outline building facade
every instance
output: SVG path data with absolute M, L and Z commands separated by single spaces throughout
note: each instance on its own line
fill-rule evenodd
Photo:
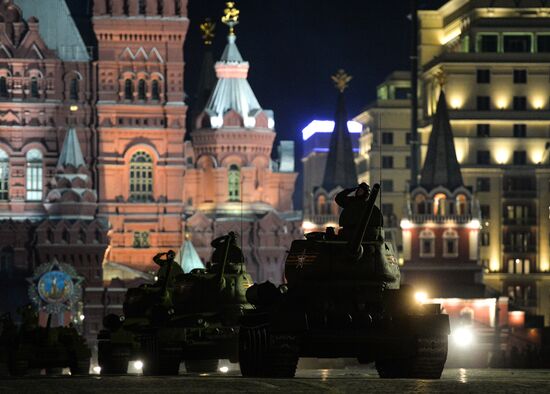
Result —
M 471 187 L 480 205 L 482 220 L 480 234 L 480 262 L 486 270 L 484 277 L 485 283 L 510 299 L 512 307 L 531 313 L 544 315 L 546 324 L 550 324 L 550 222 L 548 214 L 550 169 L 548 148 L 550 121 L 547 115 L 549 106 L 548 98 L 550 50 L 547 26 L 549 21 L 550 8 L 541 1 L 512 1 L 452 0 L 436 10 L 419 12 L 420 27 L 419 46 L 421 112 L 419 133 L 425 147 L 431 130 L 431 119 L 434 114 L 442 80 L 444 80 L 450 119 L 454 134 L 457 159 L 461 166 L 465 186 Z
M 94 0 L 87 22 L 95 39 L 83 40 L 85 29 L 75 20 L 66 0 L 9 0 L 0 5 L 0 143 L 0 254 L 1 310 L 13 310 L 27 300 L 27 279 L 38 265 L 55 261 L 71 264 L 82 278 L 84 291 L 77 317 L 84 320 L 84 330 L 90 339 L 94 338 L 106 313 L 120 313 L 127 282 L 152 278 L 147 272 L 155 269 L 152 256 L 167 249 L 180 250 L 182 261 L 194 245 L 202 262 L 210 260 L 210 240 L 230 230 L 239 233 L 249 268 L 256 280 L 282 283 L 285 252 L 291 240 L 301 235 L 301 218 L 294 212 L 291 204 L 295 178 L 292 144 L 282 141 L 277 161 L 271 158 L 275 133 L 273 112 L 261 109 L 247 81 L 248 64 L 239 56 L 232 25 L 228 48 L 216 66 L 218 86 L 196 120 L 197 129 L 186 142 L 187 106 L 184 101 L 184 44 L 188 27 L 187 0 Z M 231 101 L 231 93 L 243 93 L 254 102 Z M 88 42 L 97 42 L 91 49 Z

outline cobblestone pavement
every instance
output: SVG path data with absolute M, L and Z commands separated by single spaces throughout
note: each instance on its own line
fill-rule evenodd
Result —
M 243 379 L 235 369 L 225 374 L 208 374 L 201 375 L 185 374 L 175 377 L 148 377 L 131 375 L 107 377 L 94 375 L 88 376 L 32 376 L 24 378 L 0 378 L 0 393 L 98 393 L 169 393 L 179 392 L 186 393 L 234 393 L 278 392 L 293 393 L 318 393 L 323 392 L 346 393 L 406 393 L 410 392 L 429 393 L 481 393 L 485 394 L 500 393 L 550 393 L 550 370 L 495 370 L 451 369 L 445 370 L 441 380 L 389 380 L 379 379 L 373 369 L 356 367 L 343 369 L 329 369 L 299 370 L 296 379 Z

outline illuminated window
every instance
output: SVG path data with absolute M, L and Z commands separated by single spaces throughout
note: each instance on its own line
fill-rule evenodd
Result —
M 442 193 L 439 193 L 434 196 L 433 205 L 433 214 L 436 215 L 445 215 L 447 214 L 446 209 L 446 195 Z
M 39 98 L 39 93 L 38 80 L 36 77 L 32 77 L 31 79 L 31 83 L 30 92 L 32 98 Z
M 0 149 L 0 201 L 7 201 L 9 197 L 9 159 L 8 155 L 4 151 Z
M 416 196 L 415 197 L 414 202 L 415 200 L 416 213 L 419 214 L 426 214 L 427 210 L 426 203 L 426 197 L 420 194 Z
M 125 95 L 124 95 L 126 100 L 132 100 L 133 98 L 133 84 L 131 79 L 126 79 L 125 82 Z
M 469 213 L 468 210 L 469 212 L 468 202 L 466 196 L 462 194 L 461 194 L 457 196 L 456 201 L 456 214 L 459 215 L 465 215 Z
M 234 164 L 229 167 L 228 176 L 229 201 L 240 201 L 240 180 L 241 182 L 240 170 L 237 165 Z
M 140 79 L 138 83 L 138 99 L 141 100 L 145 100 L 146 98 L 146 83 L 144 79 Z
M 477 70 L 477 83 L 480 84 L 487 84 L 491 82 L 491 74 L 489 69 L 481 69 Z
M 149 232 L 145 231 L 135 231 L 134 234 L 133 247 L 136 248 L 146 248 L 150 247 L 149 238 Z
M 160 92 L 159 81 L 157 80 L 153 80 L 152 83 L 152 99 L 157 101 L 160 100 Z
M 79 82 L 77 78 L 73 78 L 70 82 L 70 99 L 73 100 L 78 100 L 79 92 Z
M 326 204 L 327 200 L 325 195 L 320 195 L 317 197 L 316 206 L 316 213 L 322 215 L 326 214 Z
M 129 200 L 135 202 L 142 202 L 153 201 L 153 161 L 150 155 L 142 151 L 137 151 L 132 157 L 130 163 L 130 187 Z
M 41 152 L 36 149 L 32 149 L 27 152 L 26 159 L 26 201 L 41 201 L 43 193 L 43 157 Z
M 7 81 L 6 77 L 2 76 L 1 78 L 0 76 L 0 97 L 6 98 L 7 97 L 8 97 Z
M 420 257 L 435 257 L 435 236 L 433 232 L 429 230 L 425 230 L 420 233 L 419 242 L 420 240 Z
M 523 84 L 527 83 L 527 71 L 525 70 L 513 70 L 513 80 L 514 84 Z
M 443 237 L 443 257 L 451 258 L 458 256 L 458 242 L 459 240 L 457 232 L 449 229 L 444 232 Z

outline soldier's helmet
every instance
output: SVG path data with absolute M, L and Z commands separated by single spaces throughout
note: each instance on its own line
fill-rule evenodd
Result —
M 362 182 L 357 188 L 355 194 L 358 197 L 365 197 L 369 195 L 370 193 L 370 188 L 368 184 L 364 182 Z
M 167 258 L 170 259 L 174 259 L 176 254 L 173 250 L 169 250 L 167 253 Z

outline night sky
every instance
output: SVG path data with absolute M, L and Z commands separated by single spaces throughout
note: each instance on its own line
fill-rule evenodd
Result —
M 297 158 L 301 157 L 301 129 L 314 119 L 333 119 L 337 95 L 330 78 L 338 68 L 343 68 L 354 77 L 346 94 L 348 114 L 351 119 L 376 98 L 376 88 L 393 70 L 409 70 L 410 34 L 410 23 L 407 18 L 410 2 L 406 0 L 339 0 L 236 0 L 236 6 L 241 12 L 240 24 L 236 28 L 237 44 L 244 59 L 250 62 L 249 80 L 262 108 L 275 110 L 277 139 L 294 139 L 297 143 Z M 217 22 L 216 35 L 213 46 L 215 59 L 219 59 L 226 43 L 227 29 L 219 20 L 223 12 L 225 0 L 189 0 L 189 16 L 191 23 L 185 47 L 186 75 L 185 88 L 189 97 L 188 102 L 192 106 L 204 50 L 198 25 L 208 16 Z M 439 0 L 421 1 L 423 8 L 434 8 L 445 1 Z
M 299 137 L 299 131 L 313 119 L 333 119 L 336 102 L 336 92 L 329 77 L 341 67 L 354 77 L 347 92 L 348 113 L 351 117 L 357 114 L 370 102 L 375 99 L 377 85 L 395 69 L 409 69 L 410 24 L 406 16 L 409 11 L 409 0 L 387 0 L 383 1 L 367 0 L 237 0 L 236 5 L 241 11 L 241 21 L 236 29 L 238 46 L 245 60 L 250 61 L 249 81 L 262 107 L 275 110 L 276 128 L 279 138 L 291 139 Z M 185 86 L 191 105 L 196 88 L 203 51 L 202 41 L 198 26 L 207 16 L 218 22 L 214 44 L 215 59 L 219 58 L 226 43 L 227 27 L 219 21 L 226 2 L 221 0 L 189 0 L 189 16 L 191 23 L 186 43 L 186 75 Z M 443 1 L 424 1 L 425 5 L 434 5 Z

